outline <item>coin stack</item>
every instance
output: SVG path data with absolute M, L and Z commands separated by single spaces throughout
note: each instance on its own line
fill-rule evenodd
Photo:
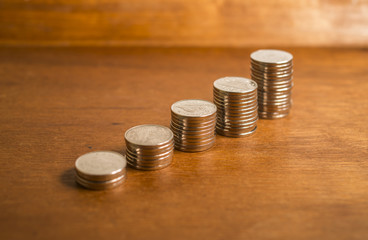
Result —
M 258 111 L 257 102 L 257 83 L 250 79 L 239 77 L 225 77 L 219 79 L 214 82 L 213 86 L 214 102 L 217 107 L 217 117 L 216 132 L 221 135 L 229 137 L 243 137 L 251 135 L 256 131 L 257 127 L 258 116 L 257 109 Z
M 189 152 L 197 152 L 206 150 L 210 148 L 214 145 L 215 141 L 216 110 L 216 105 L 208 101 L 200 100 L 182 100 L 175 103 L 171 106 L 171 128 L 174 134 L 175 146 L 177 150 Z
M 78 158 L 75 163 L 76 176 L 76 182 L 80 185 L 89 189 L 97 190 L 101 190 L 113 188 L 121 184 L 125 180 L 126 176 L 126 158 L 122 155 L 118 153 L 109 151 L 97 151 L 95 152 L 91 152 L 83 155 Z
M 293 67 L 293 62 L 292 64 L 293 57 L 290 53 L 278 50 L 259 50 L 251 53 L 251 78 L 257 82 L 258 86 L 258 95 L 259 115 L 261 118 L 272 119 L 285 117 L 289 114 L 292 103 L 291 96 L 291 92 L 293 85 L 292 79 Z
M 128 164 L 133 167 L 140 170 L 158 170 L 166 167 L 170 165 L 172 161 L 174 144 L 173 139 L 173 134 L 171 130 L 167 127 L 159 125 L 154 125 L 148 124 L 146 125 L 139 125 L 134 127 L 127 130 L 125 134 L 126 150 L 126 156 Z

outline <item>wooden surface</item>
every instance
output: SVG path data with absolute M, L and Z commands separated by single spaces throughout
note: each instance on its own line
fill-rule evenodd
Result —
M 288 49 L 295 57 L 295 85 L 292 114 L 284 120 L 259 120 L 257 133 L 249 138 L 235 139 L 217 136 L 215 147 L 208 151 L 194 154 L 175 151 L 173 166 L 160 171 L 147 172 L 128 169 L 128 178 L 122 186 L 112 191 L 89 191 L 77 186 L 74 181 L 73 165 L 77 157 L 87 152 L 97 150 L 112 150 L 123 152 L 124 147 L 123 134 L 129 127 L 146 123 L 169 125 L 171 104 L 178 100 L 191 98 L 212 99 L 212 82 L 217 78 L 229 75 L 249 76 L 249 53 L 255 49 L 191 49 L 57 48 L 1 48 L 0 53 L 0 239 L 234 239 L 368 239 L 368 97 L 367 65 L 368 53 L 367 49 Z
M 92 46 L 119 45 L 152 46 L 285 46 L 368 46 L 368 0 L 224 0 L 133 0 L 34 0 L 30 1 L 20 0 L 0 0 L 0 45 L 73 45 Z

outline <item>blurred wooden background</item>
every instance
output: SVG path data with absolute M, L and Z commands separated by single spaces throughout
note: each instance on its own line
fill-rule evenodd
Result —
M 205 0 L 64 0 L 0 0 L 0 45 L 70 45 L 93 46 L 115 45 L 122 46 L 237 46 L 356 46 L 361 47 L 368 46 L 368 0 Z

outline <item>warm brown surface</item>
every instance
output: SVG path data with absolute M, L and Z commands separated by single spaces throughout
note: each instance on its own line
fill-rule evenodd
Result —
M 262 46 L 266 45 L 289 46 L 368 46 L 368 0 L 190 0 L 40 0 L 0 0 L 0 45 L 122 45 L 161 46 L 165 45 L 186 46 Z
M 74 160 L 82 154 L 94 150 L 113 150 L 120 151 L 124 149 L 123 132 L 132 126 L 145 123 L 170 124 L 170 105 L 177 100 L 189 98 L 211 99 L 213 80 L 228 75 L 249 76 L 249 54 L 253 49 L 87 49 L 2 49 L 0 54 L 0 239 L 173 239 L 368 239 L 368 111 L 367 50 L 311 49 L 287 49 L 295 55 L 295 76 L 294 107 L 290 117 L 280 120 L 260 120 L 258 132 L 250 138 L 234 139 L 218 136 L 216 145 L 209 151 L 195 154 L 176 151 L 173 166 L 160 171 L 146 172 L 128 169 L 128 177 L 124 185 L 112 191 L 101 192 L 82 189 L 75 184 L 73 176 Z

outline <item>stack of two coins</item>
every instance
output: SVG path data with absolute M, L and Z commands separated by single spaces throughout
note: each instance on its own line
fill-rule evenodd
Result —
M 214 145 L 215 141 L 216 110 L 216 106 L 210 102 L 202 100 L 184 100 L 174 103 L 171 107 L 171 128 L 174 134 L 175 146 L 177 150 L 189 152 L 197 152 L 206 150 L 210 148 Z
M 126 165 L 127 163 L 125 157 L 118 153 L 109 151 L 97 151 L 95 152 L 91 152 L 83 155 L 78 158 L 75 163 L 76 177 L 76 182 L 86 188 L 96 190 L 101 190 L 113 188 L 121 184 L 125 180 L 126 176 Z
M 230 137 L 242 137 L 251 135 L 256 131 L 258 118 L 257 93 L 257 83 L 249 79 L 238 77 L 225 77 L 217 80 L 214 83 L 213 89 L 214 101 L 217 107 L 217 120 L 216 131 L 218 134 Z
M 292 103 L 291 96 L 291 92 L 293 85 L 292 79 L 293 67 L 292 61 L 293 57 L 290 53 L 278 50 L 258 50 L 251 54 L 251 78 L 256 81 L 258 85 L 258 93 L 259 115 L 262 118 L 267 118 L 269 119 L 286 117 L 289 114 Z
M 125 134 L 126 150 L 126 158 L 129 165 L 137 169 L 142 170 L 156 170 L 164 168 L 170 165 L 172 161 L 174 144 L 173 139 L 173 135 L 172 131 L 168 128 L 164 126 L 158 125 L 140 125 L 134 127 L 127 130 Z

